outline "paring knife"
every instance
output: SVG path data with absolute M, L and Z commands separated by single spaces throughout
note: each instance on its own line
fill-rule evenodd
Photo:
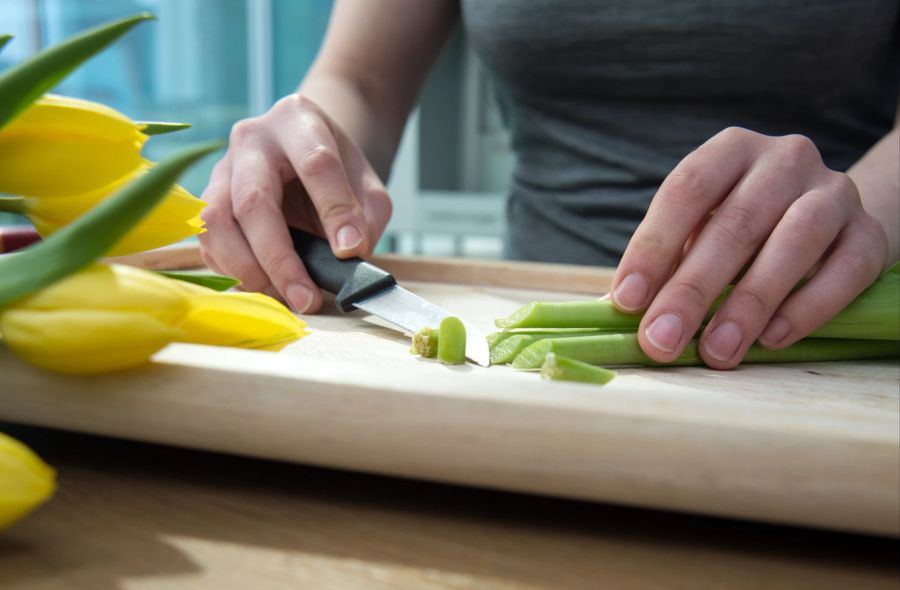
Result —
M 326 240 L 295 228 L 289 228 L 294 245 L 312 279 L 323 289 L 334 294 L 336 303 L 344 313 L 359 309 L 382 318 L 413 334 L 424 327 L 437 328 L 442 319 L 453 314 L 398 285 L 390 273 L 359 258 L 340 259 L 335 256 Z M 489 366 L 489 349 L 484 335 L 463 319 L 466 332 L 466 357 L 482 366 Z

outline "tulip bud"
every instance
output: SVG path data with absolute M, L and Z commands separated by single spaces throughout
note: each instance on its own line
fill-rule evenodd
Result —
M 10 349 L 24 360 L 48 370 L 76 374 L 93 374 L 142 365 L 156 352 L 171 342 L 183 342 L 275 350 L 306 335 L 305 323 L 276 301 L 261 294 L 223 293 L 128 266 L 95 264 L 0 310 L 0 333 Z
M 25 445 L 10 437 L 0 433 L 0 529 L 8 527 L 48 499 L 55 487 L 55 472 Z
M 25 196 L 15 212 L 26 214 L 44 238 L 67 225 L 148 170 L 153 165 L 142 158 L 141 149 L 148 136 L 141 131 L 142 126 L 114 110 L 98 103 L 61 96 L 45 95 L 0 131 L 0 193 Z M 199 214 L 205 204 L 177 184 L 144 221 L 131 230 L 108 254 L 115 255 L 129 254 L 166 245 L 203 232 Z

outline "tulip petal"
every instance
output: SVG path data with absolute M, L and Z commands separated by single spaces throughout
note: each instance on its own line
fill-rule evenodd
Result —
M 203 232 L 203 222 L 199 215 L 207 203 L 195 197 L 179 185 L 174 185 L 159 204 L 136 226 L 113 247 L 106 255 L 115 256 L 135 253 L 172 244 Z M 120 189 L 151 169 L 152 162 L 143 161 L 132 176 L 123 178 L 100 190 L 76 196 L 60 197 L 23 197 L 24 213 L 35 226 L 43 237 L 50 235 L 73 221 Z
M 55 197 L 71 196 L 101 190 L 106 194 L 115 189 L 112 185 L 132 176 L 142 165 L 144 161 L 140 153 L 147 136 L 141 133 L 136 124 L 122 114 L 104 105 L 89 101 L 53 95 L 44 95 L 0 132 L 0 192 L 26 196 Z
M 0 433 L 0 530 L 7 527 L 27 514 L 50 497 L 55 488 L 55 471 L 38 457 L 33 451 L 19 441 Z
M 145 364 L 154 353 L 179 337 L 178 331 L 149 314 L 131 311 L 67 310 L 46 310 L 12 309 L 0 314 L 0 330 L 7 345 L 17 356 L 38 367 L 62 373 L 89 375 L 129 368 Z
M 181 173 L 200 158 L 221 146 L 217 142 L 184 149 L 160 164 L 98 205 L 69 225 L 42 241 L 13 254 L 0 257 L 0 307 L 49 285 L 90 264 L 113 246 L 152 209 L 167 192 Z
M 94 264 L 73 274 L 15 303 L 11 308 L 43 311 L 64 310 L 102 310 L 135 312 L 150 315 L 172 326 L 178 323 L 189 307 L 185 294 L 178 283 L 150 271 L 123 265 Z
M 190 298 L 190 309 L 180 326 L 183 342 L 249 348 L 276 351 L 308 334 L 305 323 L 274 299 L 258 293 L 212 293 L 207 294 L 196 294 Z

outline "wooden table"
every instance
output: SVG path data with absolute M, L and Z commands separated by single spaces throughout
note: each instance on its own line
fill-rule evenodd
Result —
M 217 589 L 254 590 L 310 588 L 395 589 L 513 589 L 637 588 L 896 589 L 900 580 L 896 564 L 897 540 L 762 525 L 384 478 L 32 428 L 0 424 L 0 429 L 28 443 L 59 470 L 60 490 L 51 503 L 0 536 L 0 587 L 9 590 Z

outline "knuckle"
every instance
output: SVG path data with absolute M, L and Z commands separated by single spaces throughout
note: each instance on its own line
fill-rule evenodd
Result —
M 232 127 L 229 138 L 230 143 L 237 145 L 240 145 L 244 143 L 252 136 L 256 134 L 258 126 L 254 119 L 244 119 L 234 124 Z
M 263 253 L 261 257 L 261 261 L 264 267 L 269 271 L 272 276 L 290 276 L 294 274 L 293 271 L 296 260 L 296 256 L 290 252 L 282 250 L 274 250 L 274 249 Z
M 829 177 L 828 182 L 829 188 L 855 206 L 861 207 L 861 200 L 858 188 L 851 178 L 846 173 L 836 172 L 832 172 Z
M 818 158 L 818 151 L 815 145 L 811 139 L 803 135 L 797 134 L 792 134 L 778 138 L 776 144 L 776 150 L 783 167 L 790 169 L 800 166 Z
M 340 161 L 338 155 L 331 149 L 323 145 L 319 145 L 313 149 L 303 157 L 300 163 L 298 171 L 302 177 L 319 175 L 339 165 Z
M 224 207 L 210 204 L 203 208 L 200 214 L 200 216 L 205 225 L 209 227 L 213 227 L 221 225 L 225 222 L 228 215 Z M 200 234 L 202 237 L 204 234 Z
M 236 196 L 234 206 L 234 215 L 239 219 L 246 219 L 254 215 L 258 215 L 260 210 L 268 206 L 269 202 L 268 194 L 260 187 L 248 187 L 241 190 Z
M 805 243 L 821 244 L 825 242 L 830 242 L 834 235 L 833 228 L 835 224 L 827 221 L 840 218 L 842 214 L 841 207 L 831 199 L 819 194 L 811 193 L 796 201 L 790 205 L 782 218 L 789 227 L 792 235 L 797 236 Z
M 387 209 L 389 212 L 392 207 L 392 201 L 386 189 L 382 187 L 372 187 L 364 190 L 362 197 L 363 202 L 367 203 L 369 207 L 380 209 Z
M 323 221 L 329 221 L 356 216 L 359 212 L 359 208 L 354 204 L 336 200 L 332 200 L 322 204 L 321 208 L 320 217 Z
M 777 303 L 773 299 L 765 290 L 761 285 L 741 285 L 732 292 L 729 298 L 738 309 L 742 310 L 740 315 L 753 318 L 759 321 L 763 321 L 769 318 Z
M 660 261 L 669 260 L 673 253 L 674 247 L 670 240 L 666 240 L 666 233 L 654 230 L 648 230 L 635 235 L 629 244 L 629 248 L 633 244 L 641 251 L 641 258 L 648 260 L 656 260 Z
M 861 245 L 861 246 L 850 247 L 841 249 L 835 252 L 836 262 L 845 269 L 847 276 L 856 277 L 861 280 L 877 276 L 881 269 L 882 261 L 872 255 L 872 251 L 868 248 Z
M 704 184 L 704 175 L 698 167 L 683 162 L 676 169 L 671 172 L 664 182 L 653 201 L 664 200 L 668 206 L 675 208 L 689 208 L 703 192 Z
M 734 143 L 746 141 L 758 135 L 758 134 L 745 128 L 736 126 L 730 126 L 717 133 L 714 138 L 725 143 Z
M 297 94 L 292 95 L 294 107 L 300 110 L 313 112 L 318 116 L 323 116 L 324 114 L 318 104 L 306 96 Z
M 712 299 L 708 294 L 709 290 L 704 280 L 700 277 L 695 275 L 679 279 L 676 279 L 672 287 L 673 298 L 677 301 L 681 300 L 685 301 L 691 306 L 705 311 L 711 303 Z
M 761 234 L 758 221 L 760 217 L 758 211 L 753 207 L 733 204 L 722 208 L 715 215 L 718 219 L 716 225 L 723 242 L 729 246 L 737 246 L 741 249 L 756 245 L 761 238 Z
M 301 109 L 303 104 L 301 98 L 295 93 L 291 93 L 278 100 L 272 107 L 271 112 L 275 113 L 284 111 L 287 112 L 293 112 Z

